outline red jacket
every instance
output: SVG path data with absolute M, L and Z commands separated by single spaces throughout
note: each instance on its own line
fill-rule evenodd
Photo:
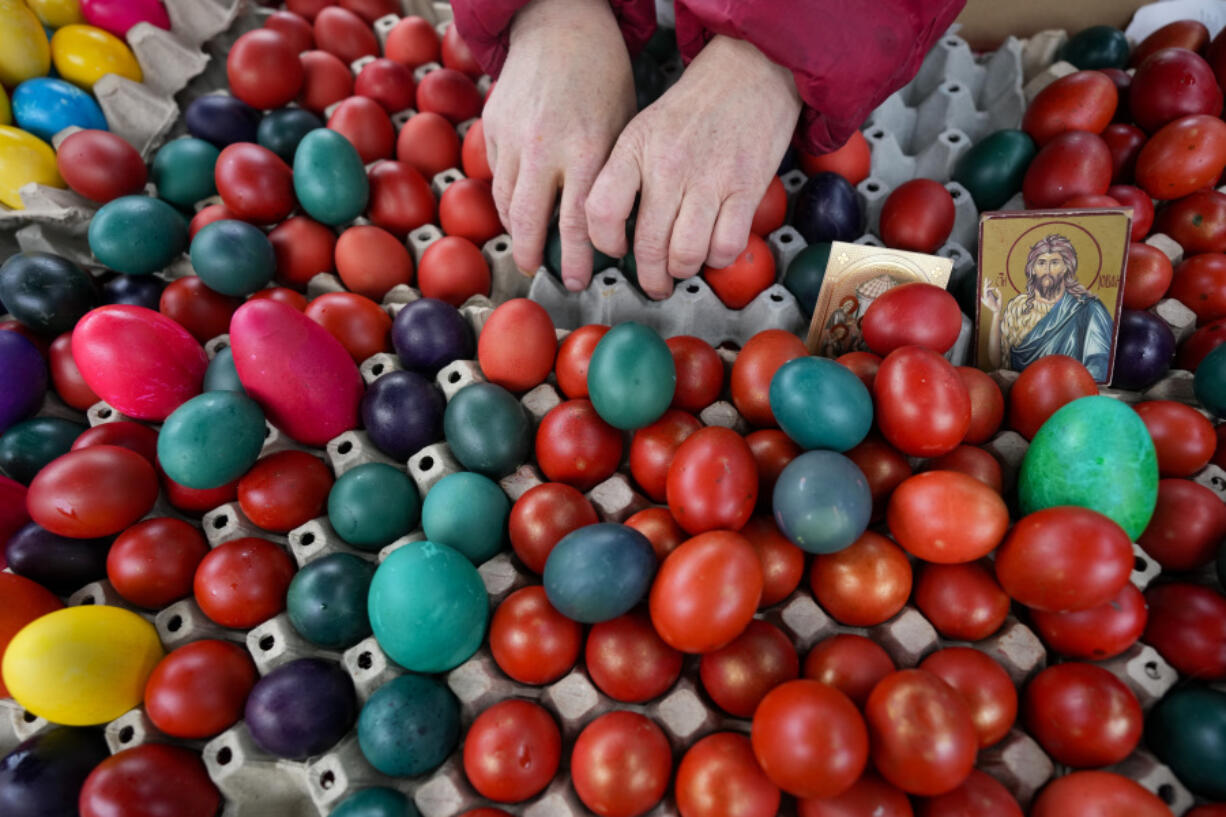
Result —
M 676 0 L 676 28 L 678 44 L 684 59 L 690 61 L 711 37 L 722 34 L 750 41 L 768 57 L 793 71 L 804 106 L 797 133 L 799 146 L 817 154 L 839 148 L 885 98 L 915 76 L 927 51 L 950 25 L 966 0 Z M 483 67 L 496 77 L 506 57 L 511 18 L 528 0 L 452 0 L 457 28 Z M 609 0 L 631 51 L 637 54 L 656 27 L 654 0 Z

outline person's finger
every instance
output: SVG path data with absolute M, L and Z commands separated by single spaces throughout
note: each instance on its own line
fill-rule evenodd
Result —
M 711 239 L 707 259 L 707 265 L 717 269 L 731 265 L 746 247 L 753 218 L 759 202 L 751 197 L 738 194 L 723 200 Z
M 511 152 L 507 152 L 498 163 L 489 165 L 494 169 L 491 191 L 499 218 L 505 231 L 510 233 L 510 209 L 518 171 L 518 165 L 515 155 Z
M 559 230 L 561 249 L 561 276 L 564 284 L 570 291 L 579 291 L 585 288 L 590 280 L 593 270 L 593 251 L 589 239 L 585 205 L 592 182 L 594 171 L 586 169 L 573 169 L 568 171 L 563 183 L 559 213 Z
M 680 205 L 681 192 L 676 185 L 662 179 L 645 184 L 640 203 L 634 237 L 634 253 L 639 284 L 647 295 L 656 299 L 662 299 L 672 292 L 672 280 L 668 273 L 668 246 Z
M 683 279 L 691 277 L 699 272 L 707 258 L 713 230 L 720 207 L 718 199 L 708 191 L 689 189 L 684 196 L 669 240 L 667 270 L 670 276 L 677 279 Z
M 640 186 L 641 177 L 638 159 L 634 151 L 619 139 L 588 193 L 585 209 L 589 234 L 593 245 L 608 256 L 619 258 L 628 252 L 626 234 L 626 224 L 634 205 L 635 196 Z
M 557 190 L 557 177 L 551 172 L 521 165 L 509 208 L 510 234 L 512 238 L 513 256 L 518 268 L 527 274 L 535 273 L 541 267 L 543 251 Z

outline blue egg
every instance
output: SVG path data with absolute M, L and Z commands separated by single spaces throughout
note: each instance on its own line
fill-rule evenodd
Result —
M 261 112 L 234 97 L 226 95 L 207 95 L 196 98 L 186 109 L 184 118 L 188 131 L 193 137 L 210 142 L 219 148 L 238 142 L 256 142 L 258 129 L 262 116 Z
M 543 575 L 543 582 L 549 602 L 566 617 L 582 623 L 596 623 L 613 619 L 628 612 L 644 597 L 650 587 L 657 561 L 649 540 L 637 530 L 621 524 L 603 523 L 579 528 L 561 539 L 549 554 Z
M 70 126 L 77 126 L 85 129 L 108 130 L 106 119 L 97 103 L 92 96 L 74 85 L 60 79 L 41 77 L 22 82 L 13 92 L 11 102 L 13 115 L 17 126 L 48 142 L 60 131 Z
M 828 449 L 841 452 L 858 445 L 870 430 L 873 419 L 873 406 L 871 396 L 861 380 L 846 367 L 828 358 L 803 357 L 786 362 L 773 376 L 769 389 L 769 398 L 771 409 L 782 430 L 805 450 Z
M 103 302 L 107 304 L 124 304 L 141 306 L 155 311 L 159 310 L 160 298 L 167 285 L 165 281 L 153 276 L 137 276 L 120 274 L 101 285 Z
M 781 532 L 797 546 L 809 553 L 825 554 L 837 552 L 849 546 L 868 528 L 872 507 L 872 496 L 866 478 L 861 470 L 847 457 L 831 451 L 818 450 L 804 453 L 796 458 L 784 468 L 775 485 L 773 496 L 774 515 Z

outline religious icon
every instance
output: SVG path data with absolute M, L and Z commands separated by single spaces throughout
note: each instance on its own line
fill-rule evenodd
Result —
M 834 242 L 810 325 L 807 344 L 811 353 L 833 358 L 852 351 L 865 349 L 861 328 L 863 316 L 873 301 L 889 289 L 905 283 L 926 282 L 945 288 L 952 271 L 952 260 L 935 256 L 865 245 Z
M 981 222 L 979 296 L 976 342 L 979 366 L 987 370 L 1003 368 L 1020 371 L 1042 356 L 1061 353 L 1081 361 L 1098 383 L 1110 382 L 1131 220 L 1128 210 L 1107 210 L 986 214 Z

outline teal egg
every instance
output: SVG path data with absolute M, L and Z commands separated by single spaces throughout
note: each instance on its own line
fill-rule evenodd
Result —
M 1152 516 L 1157 500 L 1158 467 L 1154 445 L 1144 423 L 1130 406 L 1109 397 L 1090 396 L 1075 400 L 1056 411 L 1036 433 L 1023 460 L 1019 475 L 1019 499 L 1022 515 L 1046 508 L 1067 505 L 1086 507 L 1104 514 L 1122 527 L 1134 542 L 1138 539 Z
M 347 797 L 330 812 L 329 817 L 420 817 L 420 813 L 411 799 L 406 795 L 394 789 L 383 787 L 375 787 L 361 790 Z
M 152 163 L 150 179 L 155 185 L 160 198 L 180 208 L 191 209 L 194 204 L 217 193 L 214 171 L 220 152 L 218 148 L 206 141 L 190 137 L 172 140 L 158 150 Z
M 192 266 L 205 284 L 214 291 L 228 296 L 243 297 L 262 289 L 271 281 L 276 269 L 275 255 L 270 241 L 260 229 L 245 222 L 227 219 L 210 223 L 198 231 L 191 243 L 190 254 Z
M 444 413 L 444 436 L 453 454 L 466 469 L 497 479 L 511 473 L 528 459 L 532 442 L 532 423 L 527 412 L 516 398 L 503 387 L 489 383 L 475 383 L 462 388 L 448 403 Z
M 555 222 L 551 227 L 546 242 L 544 253 L 544 259 L 547 270 L 556 277 L 561 278 L 561 239 L 558 226 Z M 592 247 L 593 261 L 590 273 L 595 273 L 619 266 L 619 260 L 609 256 Z
M 0 470 L 19 483 L 28 484 L 41 469 L 52 460 L 68 452 L 77 438 L 88 429 L 85 425 L 60 418 L 46 417 L 35 417 L 12 425 L 0 435 Z
M 376 551 L 413 530 L 419 519 L 420 501 L 416 486 L 404 472 L 384 463 L 368 463 L 352 468 L 335 481 L 329 494 L 327 509 L 329 520 L 338 535 L 349 544 L 364 550 Z
M 422 508 L 422 527 L 427 539 L 454 548 L 476 564 L 481 564 L 502 550 L 506 539 L 507 521 L 511 506 L 510 500 L 497 483 L 482 475 L 470 472 L 461 472 L 446 476 L 432 487 L 424 500 Z
M 209 363 L 204 376 L 203 391 L 234 391 L 246 393 L 237 374 L 232 349 L 228 346 L 218 351 Z
M 995 210 L 1002 206 L 1021 189 L 1026 172 L 1038 150 L 1031 136 L 1020 130 L 1008 129 L 994 132 L 977 143 L 958 160 L 952 178 L 969 192 L 979 210 Z
M 590 398 L 598 414 L 610 425 L 625 430 L 634 430 L 653 423 L 667 410 L 673 398 L 676 384 L 676 370 L 670 350 L 657 332 L 639 323 L 625 322 L 614 327 L 601 338 L 592 355 L 588 370 L 588 383 Z
M 843 452 L 859 444 L 870 431 L 874 414 L 871 396 L 861 380 L 846 367 L 830 359 L 815 357 L 802 357 L 787 362 L 775 372 L 769 388 L 770 407 L 782 430 L 804 450 L 823 449 Z
M 344 650 L 370 635 L 371 631 L 366 610 L 366 602 L 375 567 L 371 562 L 351 554 L 336 553 L 311 561 L 296 573 L 289 587 L 286 600 L 288 616 L 296 631 L 309 642 L 325 649 Z
M 1226 415 L 1226 345 L 1219 345 L 1206 355 L 1196 369 L 1194 377 L 1194 391 L 1197 399 L 1205 409 L 1219 417 Z
M 790 262 L 783 278 L 782 283 L 796 298 L 799 305 L 806 315 L 812 315 L 823 281 L 832 245 L 828 242 L 819 242 L 807 246 Z
M 170 265 L 187 247 L 187 222 L 174 208 L 162 200 L 140 195 L 119 197 L 103 205 L 94 215 L 88 230 L 88 241 L 91 250 L 100 263 L 120 273 L 139 275 L 150 274 Z
M 406 777 L 423 774 L 440 766 L 458 743 L 460 735 L 460 708 L 456 697 L 444 683 L 436 679 L 418 675 L 402 675 L 376 690 L 362 709 L 357 726 L 359 747 L 366 758 L 375 769 L 389 776 Z
M 60 79 L 44 77 L 38 77 L 21 83 L 13 91 L 11 101 L 12 114 L 17 126 L 50 143 L 56 133 L 71 126 L 95 130 L 108 130 L 107 122 L 100 107 L 91 95 L 72 84 Z
M 292 164 L 298 146 L 305 135 L 313 130 L 323 128 L 324 124 L 316 115 L 302 108 L 284 108 L 267 113 L 260 122 L 257 132 L 257 143 L 276 154 L 286 162 Z
M 1151 711 L 1145 734 L 1150 748 L 1192 792 L 1210 800 L 1226 800 L 1226 692 L 1197 685 L 1189 685 L 1173 690 Z
M 220 487 L 242 476 L 257 460 L 264 441 L 265 421 L 263 412 L 256 402 L 244 394 L 231 391 L 211 391 L 197 396 L 180 405 L 166 420 L 159 433 L 157 443 L 158 461 L 169 478 L 187 487 L 199 490 L 208 490 Z
M 320 222 L 334 226 L 351 221 L 365 210 L 369 195 L 369 186 L 364 166 L 357 151 L 349 141 L 338 132 L 324 128 L 308 132 L 299 142 L 293 161 L 293 177 L 295 193 L 299 203 L 308 215 Z
M 368 601 L 368 611 L 373 632 L 380 646 L 396 663 L 413 672 L 428 673 L 446 672 L 464 662 L 480 647 L 485 633 L 488 616 L 488 599 L 484 585 L 475 567 L 466 557 L 452 548 L 425 540 L 409 543 L 393 551 L 379 566 L 372 581 Z
M 1125 69 L 1130 53 L 1130 47 L 1124 32 L 1117 28 L 1107 25 L 1100 25 L 1087 28 L 1072 36 L 1059 51 L 1059 58 L 1071 63 L 1080 70 L 1094 70 L 1106 68 Z

